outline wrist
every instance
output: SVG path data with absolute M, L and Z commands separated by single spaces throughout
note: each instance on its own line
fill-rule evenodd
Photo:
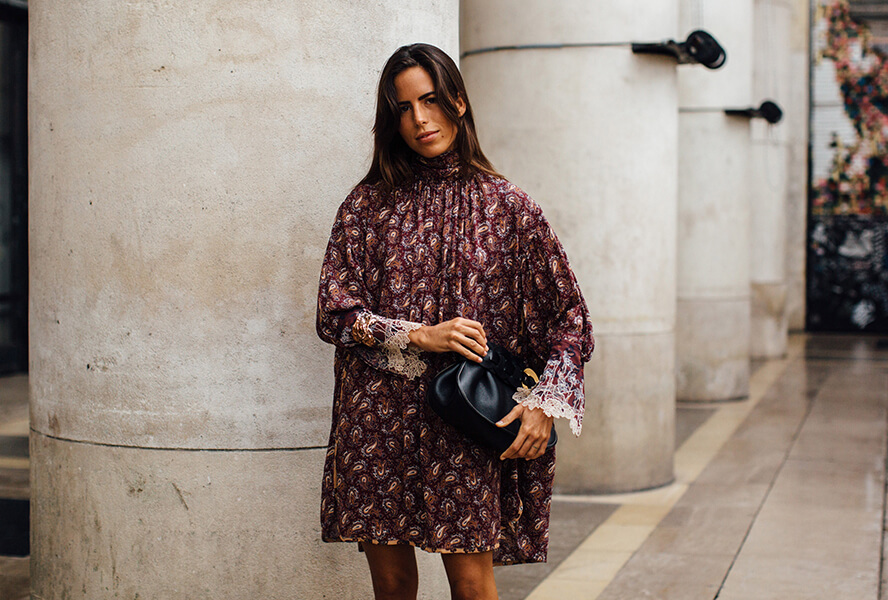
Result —
M 408 337 L 410 344 L 422 350 L 421 341 L 424 335 L 423 330 L 427 327 L 425 326 L 420 327 L 420 328 L 413 330 L 408 333 Z

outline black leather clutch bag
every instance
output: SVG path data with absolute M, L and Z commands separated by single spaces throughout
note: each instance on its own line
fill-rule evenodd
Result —
M 531 387 L 536 380 L 524 370 L 508 350 L 492 343 L 488 343 L 489 352 L 480 364 L 464 359 L 445 369 L 434 378 L 428 390 L 427 399 L 430 406 L 443 420 L 481 445 L 503 453 L 512 443 L 520 430 L 520 421 L 516 420 L 505 427 L 497 427 L 496 423 L 510 412 L 517 404 L 511 397 L 522 386 Z M 547 447 L 551 448 L 558 440 L 553 426 Z

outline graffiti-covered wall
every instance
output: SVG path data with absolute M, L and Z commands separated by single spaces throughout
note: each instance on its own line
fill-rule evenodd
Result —
M 858 20 L 847 0 L 832 1 L 816 4 L 813 37 L 814 65 L 812 70 L 811 183 L 808 243 L 808 296 L 807 325 L 810 330 L 843 331 L 888 331 L 888 162 L 888 57 L 882 45 L 886 39 L 873 34 L 885 23 Z

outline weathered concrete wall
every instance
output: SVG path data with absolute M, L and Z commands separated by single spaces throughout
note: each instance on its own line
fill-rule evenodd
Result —
M 461 63 L 477 118 L 482 147 L 500 171 L 539 202 L 565 247 L 592 313 L 598 349 L 586 369 L 587 409 L 582 436 L 561 435 L 556 485 L 560 491 L 621 491 L 651 487 L 671 481 L 674 428 L 674 364 L 677 106 L 676 69 L 669 59 L 633 55 L 627 46 L 485 52 L 466 56 Z M 667 0 L 638 0 L 603 4 L 574 0 L 556 3 L 504 0 L 462 0 L 462 52 L 514 44 L 602 43 L 659 40 L 676 36 L 677 4 Z
M 747 196 L 749 183 L 749 123 L 747 119 L 725 116 L 721 111 L 682 113 L 680 119 L 680 141 L 683 153 L 680 160 L 679 244 L 678 248 L 677 387 L 679 399 L 699 401 L 739 398 L 748 394 L 750 301 L 749 293 L 749 212 Z
M 786 307 L 787 287 L 786 281 L 787 181 L 789 131 L 785 120 L 771 126 L 761 118 L 752 122 L 750 218 L 751 249 L 750 262 L 751 297 L 751 319 L 750 352 L 753 358 L 775 358 L 786 354 L 788 331 Z M 768 98 L 786 110 L 791 81 L 790 68 L 790 40 L 792 7 L 790 0 L 755 0 L 753 106 Z
M 679 183 L 677 343 L 676 363 L 677 395 L 679 400 L 708 401 L 738 398 L 748 395 L 750 315 L 749 260 L 749 171 L 750 137 L 748 120 L 724 116 L 724 108 L 749 108 L 751 100 L 752 72 L 753 2 L 748 0 L 725 3 L 714 0 L 681 0 L 681 21 L 683 33 L 700 27 L 711 32 L 726 50 L 727 60 L 721 69 L 713 71 L 702 68 L 682 68 L 679 73 L 680 130 L 679 137 Z
M 315 337 L 314 322 L 318 269 L 336 208 L 369 164 L 375 84 L 385 59 L 399 45 L 422 39 L 457 52 L 457 1 L 431 0 L 416 8 L 397 3 L 195 1 L 184 4 L 161 1 L 51 3 L 32 0 L 30 10 L 30 203 L 32 446 L 34 591 L 37 598 L 138 598 L 370 597 L 369 575 L 353 545 L 322 546 L 317 540 L 322 447 L 326 444 L 332 393 L 332 350 Z M 438 565 L 424 580 L 428 599 L 447 595 L 442 571 Z

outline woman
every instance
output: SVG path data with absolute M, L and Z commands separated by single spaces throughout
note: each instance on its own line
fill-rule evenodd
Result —
M 373 161 L 367 175 L 340 206 L 321 271 L 317 328 L 321 339 L 336 345 L 333 421 L 324 474 L 321 521 L 324 541 L 356 541 L 366 554 L 377 599 L 416 598 L 417 578 L 414 547 L 441 554 L 454 598 L 497 599 L 492 565 L 545 561 L 555 452 L 545 448 L 554 417 L 567 418 L 578 436 L 584 407 L 582 364 L 590 358 L 594 343 L 586 306 L 562 248 L 537 205 L 526 194 L 497 174 L 479 147 L 467 92 L 455 63 L 437 47 L 418 43 L 398 49 L 384 67 L 378 88 Z M 519 404 L 500 424 L 520 419 L 520 434 L 502 456 L 478 446 L 441 421 L 424 402 L 430 379 L 460 356 L 480 362 L 490 340 L 504 346 L 542 376 L 535 388 L 518 395 Z

